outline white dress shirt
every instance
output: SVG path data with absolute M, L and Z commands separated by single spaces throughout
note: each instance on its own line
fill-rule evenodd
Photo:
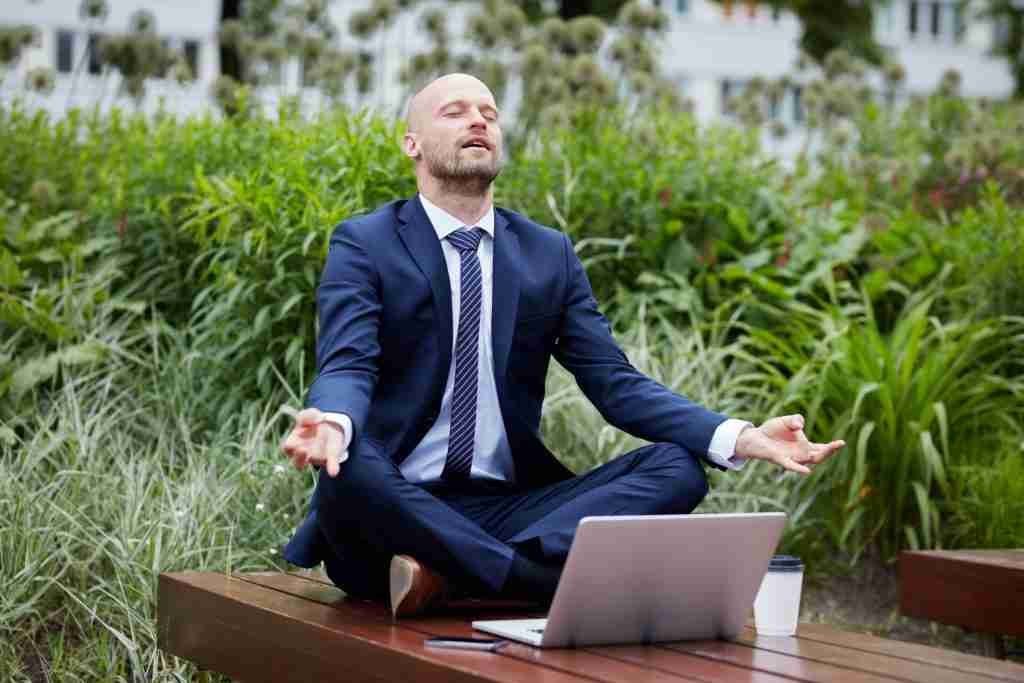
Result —
M 478 341 L 478 385 L 476 419 L 471 477 L 515 482 L 515 471 L 497 395 L 491 340 L 491 320 L 493 281 L 493 242 L 495 238 L 493 205 L 475 225 L 484 231 L 477 253 L 480 262 L 482 279 L 481 317 Z M 441 244 L 449 275 L 453 321 L 452 358 L 438 417 L 420 442 L 400 466 L 400 470 L 407 480 L 416 484 L 440 480 L 447 454 L 451 417 L 451 406 L 455 369 L 455 350 L 460 312 L 461 261 L 458 250 L 445 239 L 450 233 L 465 227 L 460 220 L 428 200 L 421 194 L 419 198 Z M 736 442 L 742 429 L 752 423 L 736 419 L 727 419 L 715 429 L 709 446 L 708 459 L 728 469 L 739 469 L 744 463 L 744 459 L 734 455 Z M 324 413 L 324 419 L 339 425 L 343 432 L 343 451 L 347 450 L 352 430 L 350 416 L 340 413 Z

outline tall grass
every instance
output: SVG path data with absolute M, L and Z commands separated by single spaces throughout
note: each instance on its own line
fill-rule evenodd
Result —
M 0 639 L 15 646 L 0 656 L 0 679 L 17 680 L 33 670 L 44 671 L 50 680 L 188 680 L 193 667 L 161 653 L 155 646 L 156 581 L 159 572 L 190 569 L 242 571 L 275 566 L 276 550 L 303 515 L 311 480 L 283 468 L 275 445 L 280 435 L 274 412 L 263 405 L 247 406 L 212 432 L 198 434 L 189 415 L 216 411 L 199 395 L 190 396 L 188 362 L 169 335 L 150 326 L 112 342 L 118 351 L 111 359 L 64 382 L 57 392 L 29 406 L 14 435 L 0 445 Z
M 776 383 L 791 407 L 804 410 L 814 432 L 848 441 L 851 450 L 800 483 L 802 495 L 817 497 L 813 510 L 821 515 L 834 545 L 854 557 L 873 547 L 890 559 L 902 547 L 939 547 L 954 536 L 944 528 L 944 518 L 957 509 L 965 489 L 954 483 L 952 469 L 970 465 L 996 469 L 1014 451 L 1007 444 L 1020 443 L 1024 385 L 1020 372 L 1024 358 L 1024 319 L 1008 316 L 980 320 L 945 321 L 930 314 L 935 300 L 943 292 L 941 278 L 928 288 L 908 295 L 892 331 L 880 330 L 866 292 L 856 296 L 847 288 L 846 306 L 815 308 L 795 304 L 774 312 L 786 324 L 771 330 L 751 330 L 751 342 L 768 360 L 758 375 L 764 384 Z

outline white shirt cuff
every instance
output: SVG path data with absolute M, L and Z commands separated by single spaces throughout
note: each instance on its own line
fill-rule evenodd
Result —
M 712 437 L 707 455 L 712 462 L 730 470 L 740 470 L 747 460 L 735 454 L 735 449 L 739 434 L 747 426 L 754 426 L 749 422 L 737 419 L 727 419 L 717 427 Z
M 346 451 L 350 443 L 352 432 L 352 422 L 350 417 L 346 414 L 340 413 L 324 412 L 323 419 L 339 426 L 342 430 L 342 452 Z

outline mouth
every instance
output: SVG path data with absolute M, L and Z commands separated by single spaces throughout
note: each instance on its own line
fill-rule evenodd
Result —
M 479 148 L 484 149 L 490 151 L 491 147 L 489 143 L 484 139 L 480 138 L 473 138 L 462 145 L 462 149 L 471 148 Z

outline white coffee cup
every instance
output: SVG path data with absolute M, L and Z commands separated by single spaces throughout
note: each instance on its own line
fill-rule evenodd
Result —
M 754 602 L 755 629 L 759 635 L 784 636 L 795 635 L 798 622 L 803 573 L 803 565 L 800 559 L 792 556 L 779 555 L 772 558 Z

